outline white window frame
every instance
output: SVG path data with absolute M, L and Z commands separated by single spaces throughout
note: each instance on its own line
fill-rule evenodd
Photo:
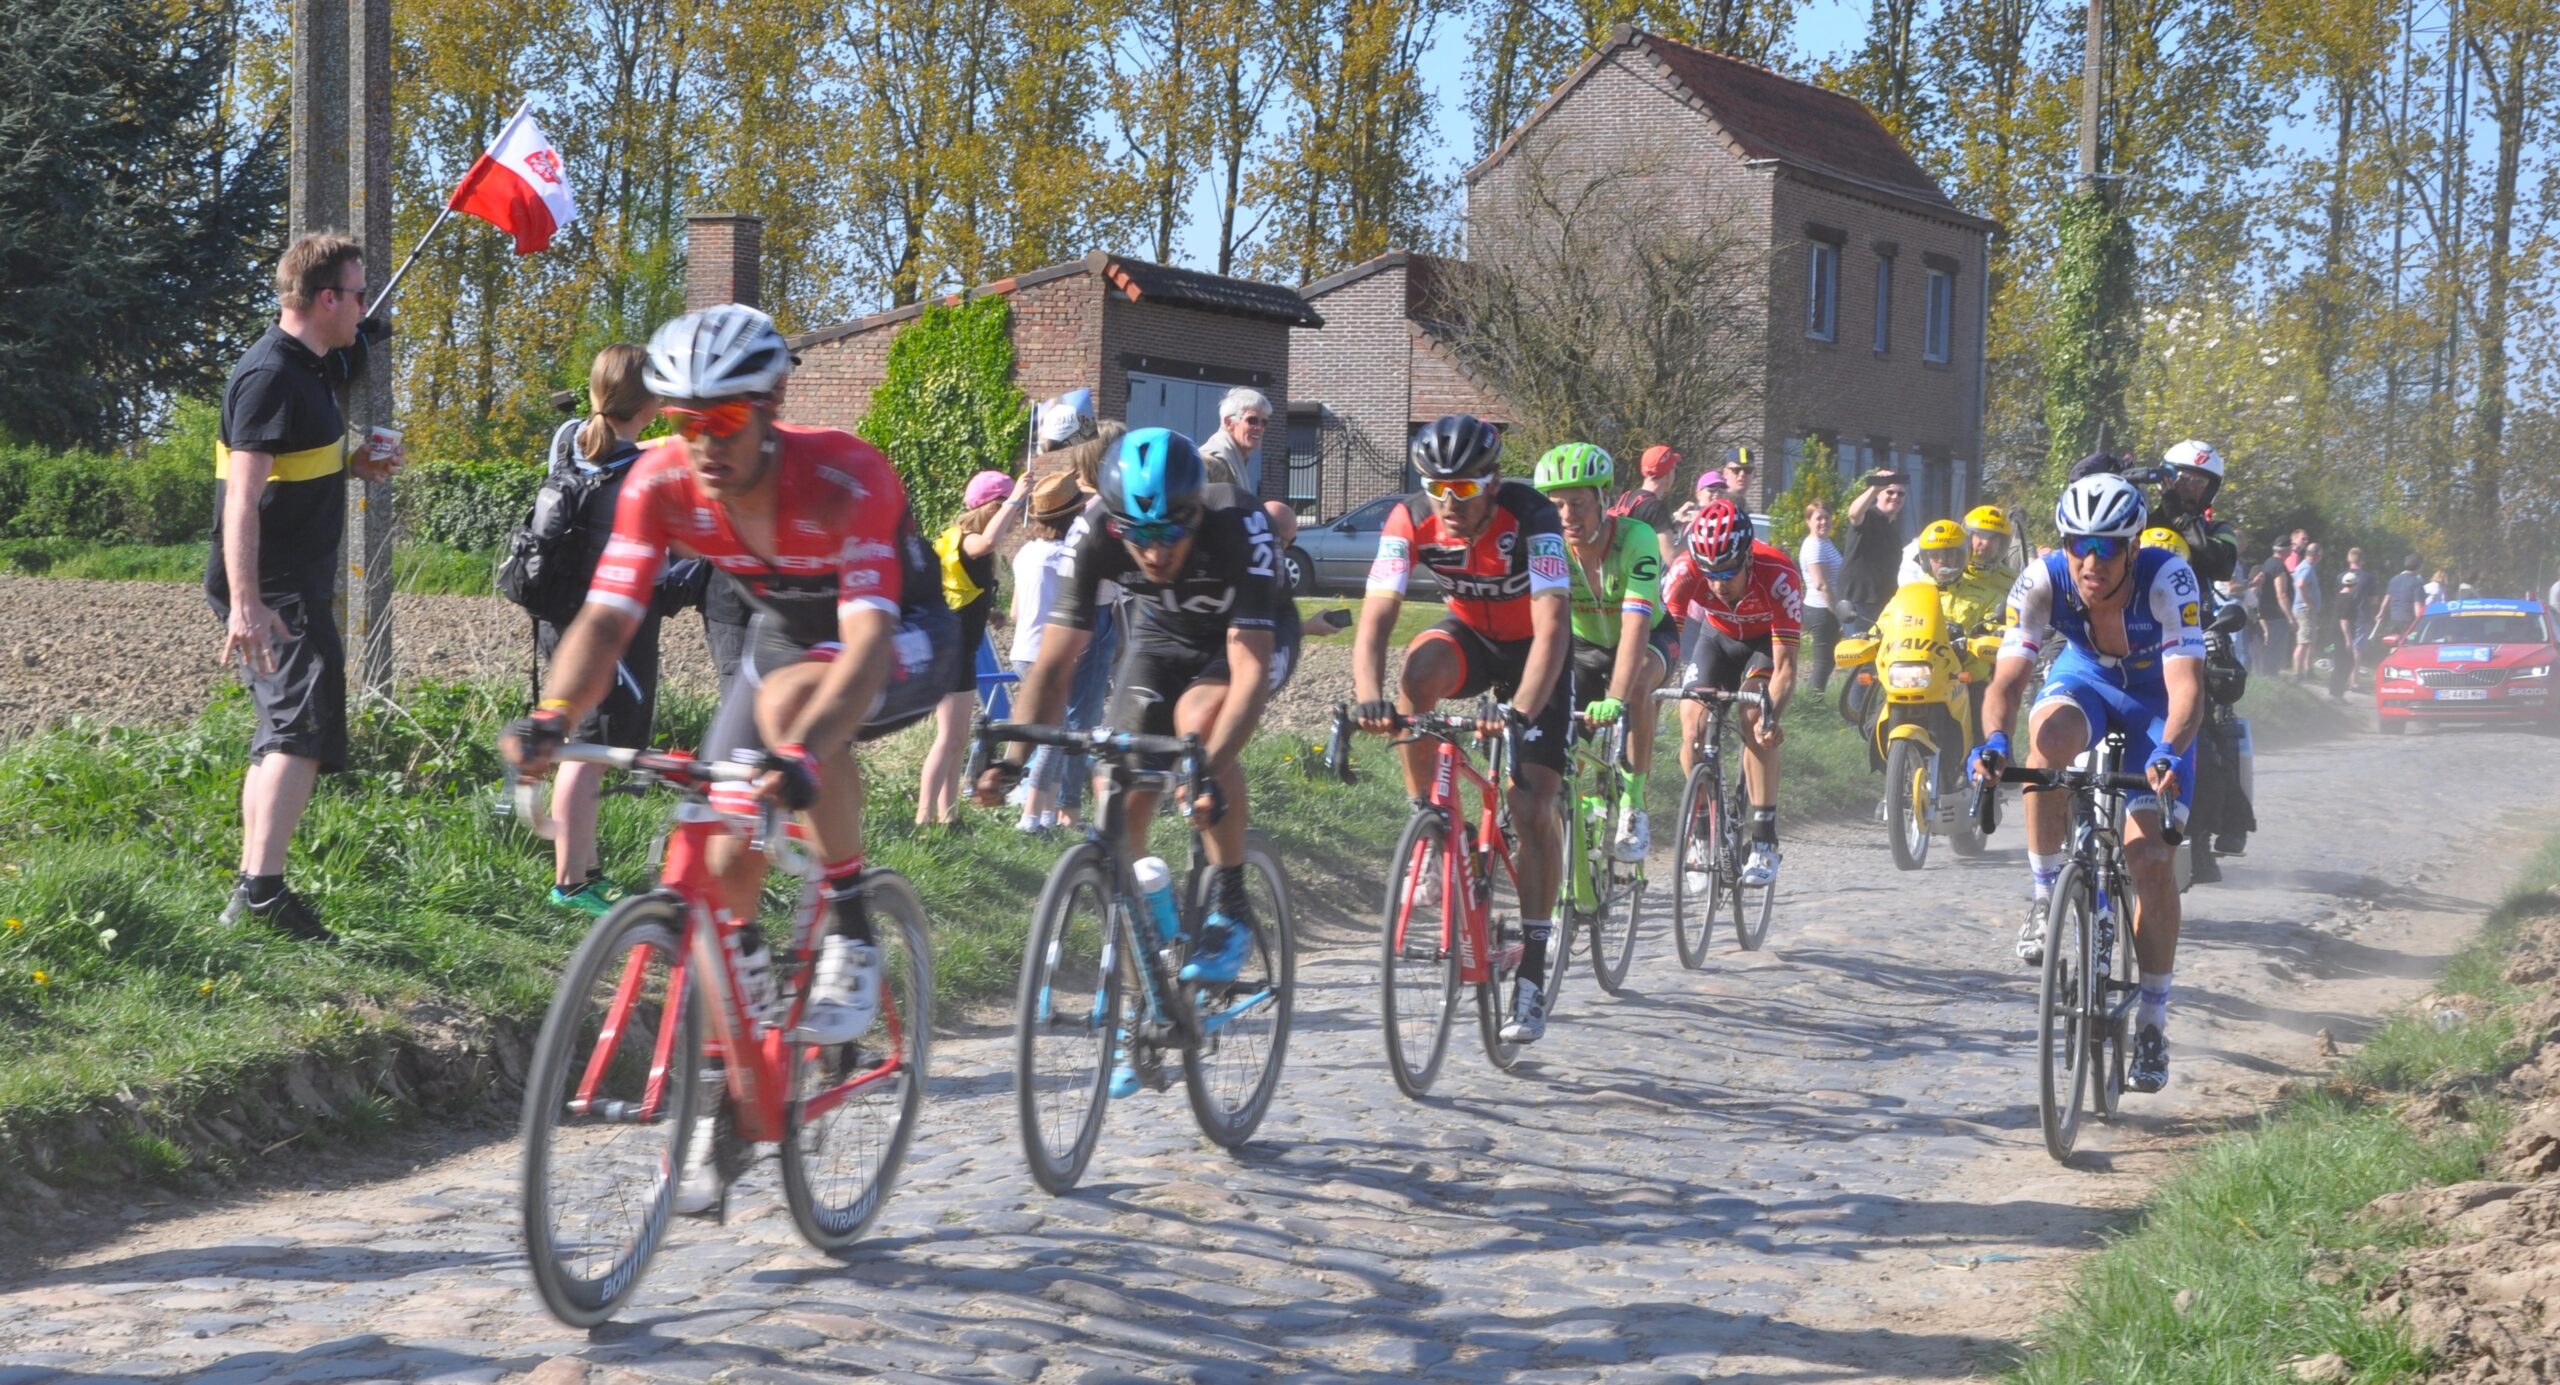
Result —
M 1950 361 L 1952 352 L 1952 322 L 1954 307 L 1954 273 L 1945 270 L 1931 269 L 1927 272 L 1927 305 L 1923 358 L 1932 363 L 1944 364 Z
M 1827 241 L 1815 240 L 1809 242 L 1808 309 L 1806 335 L 1815 340 L 1830 342 L 1837 340 L 1839 246 Z
M 1894 261 L 1891 256 L 1879 255 L 1876 259 L 1875 282 L 1875 299 L 1873 351 L 1878 355 L 1889 354 L 1891 347 L 1891 305 Z

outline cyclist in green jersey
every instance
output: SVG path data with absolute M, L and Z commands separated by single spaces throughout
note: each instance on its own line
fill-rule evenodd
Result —
M 1587 443 L 1569 443 L 1550 450 L 1537 463 L 1532 483 L 1556 506 L 1577 580 L 1571 584 L 1572 646 L 1568 668 L 1574 710 L 1601 724 L 1629 716 L 1628 758 L 1639 783 L 1649 771 L 1656 712 L 1650 693 L 1661 684 L 1676 655 L 1677 635 L 1661 597 L 1662 555 L 1655 530 L 1640 520 L 1608 514 L 1614 461 L 1605 450 Z M 1649 826 L 1640 795 L 1635 795 L 1617 829 L 1612 848 L 1622 861 L 1641 862 L 1649 849 Z

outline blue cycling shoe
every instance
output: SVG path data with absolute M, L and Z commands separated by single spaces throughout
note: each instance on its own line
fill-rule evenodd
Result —
M 1184 982 L 1221 983 L 1235 981 L 1253 946 L 1252 930 L 1249 926 L 1219 911 L 1213 911 L 1208 918 L 1193 957 L 1178 973 L 1178 979 Z
M 1114 1051 L 1115 1064 L 1108 1089 L 1112 1098 L 1121 1099 L 1133 1096 L 1140 1090 L 1141 1083 L 1130 1057 L 1127 1031 L 1119 1031 Z

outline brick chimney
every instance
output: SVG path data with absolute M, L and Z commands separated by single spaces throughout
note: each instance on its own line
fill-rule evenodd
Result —
M 761 307 L 760 263 L 762 220 L 757 216 L 725 213 L 705 213 L 687 217 L 688 245 L 684 305 L 688 312 L 728 302 Z

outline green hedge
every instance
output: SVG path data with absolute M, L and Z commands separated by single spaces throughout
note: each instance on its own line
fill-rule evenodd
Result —
M 990 296 L 956 305 L 931 305 L 890 343 L 882 382 L 856 432 L 894 459 L 919 526 L 932 533 L 957 513 L 967 480 L 980 470 L 1014 471 L 1023 453 L 1030 407 L 1011 380 L 1014 361 L 1008 300 Z
M 488 553 L 503 546 L 514 529 L 523 522 L 545 473 L 540 467 L 521 461 L 433 462 L 415 464 L 404 470 L 396 486 L 396 507 L 404 537 L 462 550 Z
M 169 432 L 138 455 L 122 456 L 84 451 L 58 452 L 26 445 L 0 445 L 0 537 L 59 538 L 118 543 L 175 544 L 208 538 L 213 524 L 212 459 L 218 417 L 211 405 L 191 400 L 177 406 Z

